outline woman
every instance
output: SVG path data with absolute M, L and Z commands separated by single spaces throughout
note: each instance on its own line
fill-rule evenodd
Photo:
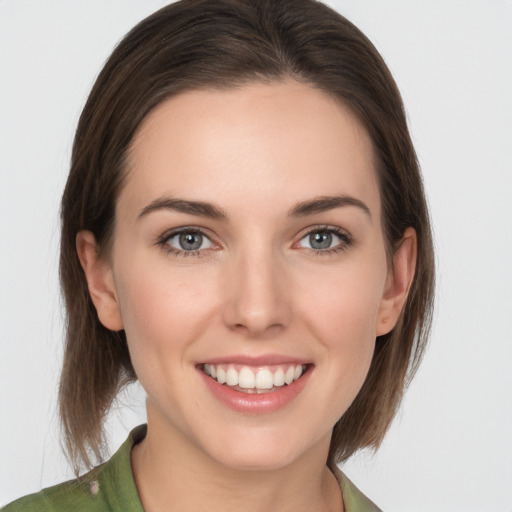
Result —
M 138 378 L 147 393 L 148 425 L 135 430 L 111 460 L 73 481 L 18 500 L 5 510 L 258 510 L 378 510 L 335 466 L 362 447 L 378 447 L 394 415 L 406 384 L 419 363 L 428 332 L 433 292 L 433 260 L 431 235 L 422 184 L 399 93 L 383 61 L 366 37 L 345 19 L 322 4 L 308 0 L 274 2 L 262 0 L 187 0 L 165 7 L 136 26 L 117 47 L 97 79 L 81 117 L 76 134 L 71 168 L 62 203 L 61 276 L 68 317 L 66 350 L 60 390 L 61 412 L 69 453 L 77 473 L 102 458 L 102 421 L 120 388 Z

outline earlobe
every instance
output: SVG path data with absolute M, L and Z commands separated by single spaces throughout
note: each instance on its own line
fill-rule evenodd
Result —
M 92 232 L 86 230 L 78 232 L 76 239 L 76 248 L 80 262 L 85 274 L 90 295 L 96 309 L 100 322 L 107 328 L 114 331 L 118 331 L 123 329 L 118 300 L 111 266 L 109 262 L 99 256 L 98 247 L 94 236 Z
M 393 267 L 389 269 L 385 287 L 379 310 L 376 326 L 376 336 L 380 336 L 388 333 L 393 329 L 397 322 L 408 297 L 409 290 L 415 274 L 417 251 L 417 239 L 415 230 L 409 226 L 405 231 L 402 239 L 398 248 L 393 255 Z

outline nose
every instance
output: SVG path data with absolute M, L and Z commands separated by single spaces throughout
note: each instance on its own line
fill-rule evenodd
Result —
M 229 264 L 228 275 L 225 281 L 226 288 L 224 292 L 226 298 L 224 312 L 224 322 L 231 329 L 246 333 L 251 338 L 267 338 L 274 335 L 287 326 L 290 320 L 291 310 L 289 299 L 289 288 L 283 266 L 276 255 L 269 249 L 257 251 L 249 250 L 240 255 Z

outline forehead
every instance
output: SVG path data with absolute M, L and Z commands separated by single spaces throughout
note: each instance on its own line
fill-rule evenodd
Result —
M 163 194 L 186 196 L 191 199 L 212 200 L 212 193 L 218 201 L 229 201 L 241 196 L 255 204 L 281 195 L 280 203 L 300 201 L 312 196 L 346 193 L 371 202 L 379 202 L 372 144 L 366 131 L 347 107 L 320 90 L 292 81 L 270 84 L 256 83 L 226 90 L 199 90 L 186 92 L 164 101 L 146 117 L 135 136 L 129 153 L 128 178 L 120 200 L 127 200 L 140 206 Z

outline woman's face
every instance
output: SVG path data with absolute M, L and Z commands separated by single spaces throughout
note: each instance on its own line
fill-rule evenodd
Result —
M 187 92 L 160 104 L 143 122 L 132 145 L 126 182 L 118 200 L 111 266 L 112 294 L 120 318 L 99 313 L 107 327 L 125 329 L 133 365 L 148 397 L 149 429 L 171 436 L 193 452 L 235 468 L 277 468 L 314 451 L 327 454 L 332 428 L 359 392 L 371 363 L 376 336 L 390 331 L 392 280 L 388 267 L 381 224 L 381 208 L 371 140 L 353 115 L 323 92 L 291 81 L 277 84 L 253 84 L 225 91 L 212 90 Z

